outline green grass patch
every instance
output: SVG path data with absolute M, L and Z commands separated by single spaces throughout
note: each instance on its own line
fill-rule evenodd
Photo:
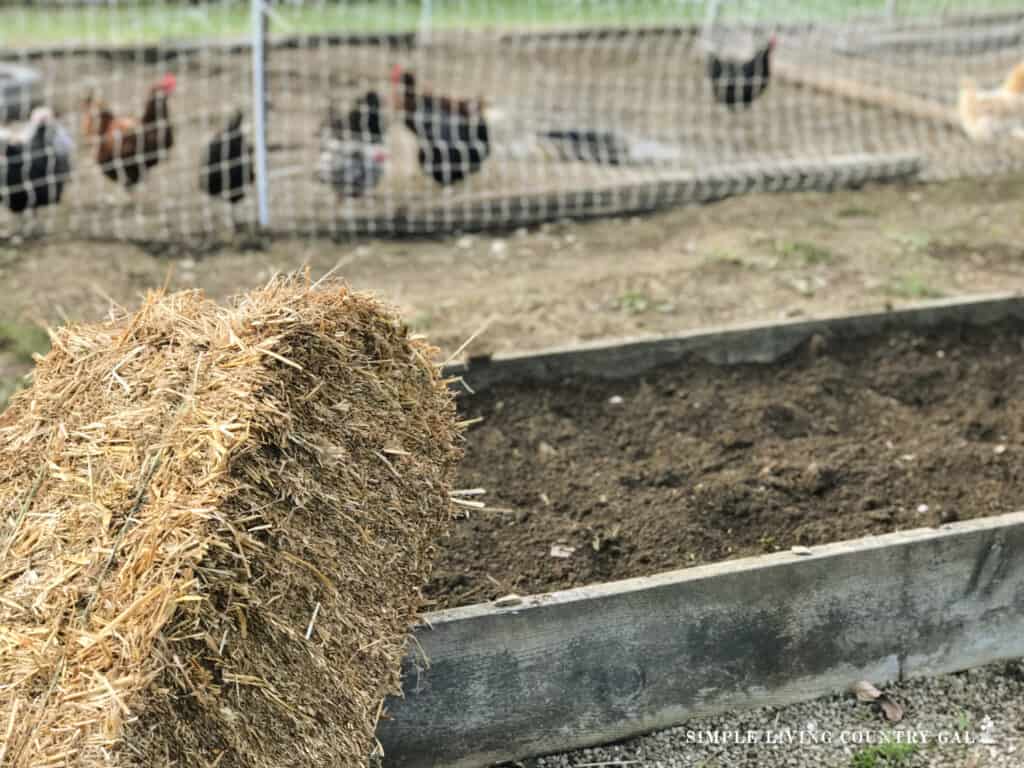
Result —
M 116 5 L 101 4 L 78 6 L 3 6 L 0 10 L 0 46 L 9 47 L 82 43 L 113 45 L 146 44 L 174 41 L 242 39 L 248 37 L 251 27 L 249 3 L 236 0 L 193 6 L 184 2 L 172 4 L 140 0 Z M 430 0 L 430 28 L 442 30 L 483 27 L 612 26 L 693 24 L 704 20 L 703 4 L 665 0 L 640 0 L 612 3 L 602 0 L 529 0 Z M 417 29 L 425 17 L 423 4 L 417 0 L 384 1 L 354 0 L 345 2 L 308 2 L 302 6 L 276 5 L 271 9 L 271 34 L 408 32 Z M 782 23 L 843 20 L 851 15 L 850 5 L 842 0 L 795 0 L 772 15 L 772 21 Z M 945 0 L 900 0 L 900 16 L 935 16 L 946 8 Z M 749 5 L 723 3 L 720 19 L 725 22 L 750 19 Z M 857 15 L 884 14 L 888 0 L 861 0 L 856 9 Z M 975 12 L 1019 8 L 1019 0 L 991 0 L 970 9 Z
M 777 246 L 778 253 L 788 259 L 797 260 L 805 266 L 816 266 L 830 264 L 837 260 L 836 254 L 826 247 L 807 241 L 780 242 Z
M 50 348 L 49 336 L 44 329 L 36 325 L 5 322 L 0 322 L 0 354 L 4 354 L 20 363 L 32 363 L 34 354 L 45 354 Z
M 675 305 L 670 302 L 657 302 L 646 294 L 638 291 L 628 291 L 617 298 L 614 303 L 614 307 L 629 314 L 637 315 L 652 311 L 668 314 L 675 311 Z
M 650 297 L 643 293 L 634 291 L 623 293 L 616 301 L 615 306 L 619 309 L 631 314 L 640 314 L 645 312 L 652 308 L 652 301 Z
M 932 236 L 925 232 L 891 232 L 887 234 L 889 238 L 900 245 L 904 250 L 915 253 L 919 253 L 927 251 L 932 243 Z
M 922 276 L 914 274 L 897 276 L 888 286 L 887 293 L 892 296 L 907 299 L 924 299 L 941 298 L 945 295 L 943 291 L 933 286 Z
M 876 218 L 879 214 L 875 211 L 866 207 L 856 206 L 850 206 L 839 209 L 836 213 L 836 218 Z
M 851 768 L 891 768 L 904 765 L 919 749 L 918 745 L 904 742 L 887 742 L 887 743 L 865 747 L 853 755 L 851 762 Z
M 24 376 L 16 371 L 22 367 L 26 367 L 32 364 L 34 354 L 45 354 L 50 348 L 49 335 L 39 326 L 18 323 L 0 322 L 0 412 L 5 408 L 10 397 L 24 385 Z M 4 366 L 5 362 L 13 363 L 13 366 Z

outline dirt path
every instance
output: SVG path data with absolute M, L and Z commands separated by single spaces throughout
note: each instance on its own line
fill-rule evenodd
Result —
M 830 194 L 750 195 L 709 206 L 674 209 L 650 217 L 548 225 L 536 231 L 424 241 L 278 241 L 264 251 L 224 250 L 208 255 L 155 256 L 127 244 L 59 243 L 0 249 L 0 323 L 97 319 L 105 314 L 111 300 L 132 305 L 144 290 L 162 285 L 171 269 L 171 288 L 201 287 L 218 299 L 264 282 L 273 271 L 309 267 L 315 276 L 335 266 L 357 288 L 372 289 L 400 305 L 414 325 L 450 351 L 490 320 L 488 328 L 472 346 L 475 352 L 536 348 L 586 339 L 665 332 L 735 321 L 828 313 L 850 308 L 876 308 L 939 296 L 1024 288 L 1024 246 L 1019 223 L 1024 200 L 1024 177 L 927 185 L 878 187 Z

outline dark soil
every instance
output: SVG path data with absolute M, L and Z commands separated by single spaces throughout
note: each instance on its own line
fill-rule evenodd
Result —
M 528 594 L 641 575 L 703 563 L 1013 511 L 1020 508 L 1024 477 L 1024 405 L 1018 395 L 1024 385 L 1024 324 L 982 328 L 947 328 L 928 335 L 903 333 L 843 344 L 816 337 L 779 364 L 718 367 L 696 359 L 628 381 L 568 380 L 556 385 L 508 385 L 462 400 L 464 413 L 485 420 L 470 432 L 460 487 L 486 487 L 489 509 L 469 513 L 442 552 L 428 592 L 441 608 L 479 602 L 512 592 Z M 555 544 L 576 548 L 567 558 L 551 555 Z

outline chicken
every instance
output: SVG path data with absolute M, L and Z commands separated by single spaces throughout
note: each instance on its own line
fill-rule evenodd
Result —
M 0 132 L 0 198 L 14 214 L 20 214 L 60 202 L 64 185 L 70 177 L 73 143 L 68 133 L 56 119 L 49 108 L 39 107 L 34 109 L 26 126 L 19 132 Z
M 379 184 L 384 174 L 385 165 L 388 156 L 386 150 L 380 145 L 352 140 L 338 139 L 327 135 L 322 141 L 318 175 L 319 180 L 333 187 L 339 198 L 359 198 Z
M 380 96 L 374 91 L 369 91 L 357 99 L 351 110 L 344 115 L 339 114 L 333 103 L 329 106 L 327 118 L 321 129 L 319 159 L 317 177 L 320 181 L 333 187 L 339 198 L 354 198 L 363 196 L 379 184 L 383 176 L 388 154 L 383 144 L 386 131 L 386 120 L 383 114 Z
M 392 69 L 392 81 L 396 106 L 403 113 L 405 126 L 416 135 L 419 146 L 418 158 L 421 168 L 441 186 L 450 186 L 479 171 L 490 153 L 490 139 L 482 101 L 458 100 L 418 92 L 415 75 L 397 65 Z
M 245 199 L 247 189 L 255 180 L 255 172 L 252 147 L 246 140 L 242 132 L 243 110 L 237 110 L 231 117 L 226 127 L 213 138 L 206 147 L 201 158 L 199 181 L 200 189 L 212 197 L 225 200 L 233 205 Z
M 386 122 L 383 114 L 380 96 L 376 91 L 368 91 L 355 102 L 351 110 L 344 115 L 339 115 L 333 103 L 328 108 L 327 128 L 337 139 L 352 139 L 374 144 L 382 144 L 385 138 Z
M 986 142 L 1005 137 L 1024 140 L 1024 62 L 1021 62 L 1008 74 L 1000 88 L 989 91 L 979 91 L 976 82 L 970 78 L 965 78 L 961 81 L 958 99 L 958 112 L 961 124 L 966 134 L 975 142 Z
M 96 159 L 104 175 L 130 189 L 143 179 L 146 171 L 159 163 L 173 146 L 174 136 L 169 117 L 168 100 L 176 87 L 176 80 L 173 74 L 167 74 L 151 88 L 141 119 L 116 116 L 108 105 L 90 95 L 85 99 L 82 129 L 83 135 L 98 137 Z
M 776 45 L 776 39 L 774 34 L 763 47 L 755 53 L 751 59 L 745 61 L 725 60 L 721 59 L 712 52 L 708 56 L 707 72 L 711 82 L 714 99 L 734 110 L 737 105 L 748 107 L 767 90 L 770 79 L 770 67 L 771 57 Z

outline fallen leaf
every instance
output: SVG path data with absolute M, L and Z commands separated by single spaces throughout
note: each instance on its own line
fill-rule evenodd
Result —
M 883 694 L 874 685 L 867 681 L 859 681 L 851 686 L 851 692 L 855 694 L 858 700 L 862 702 L 870 702 L 878 700 Z
M 876 701 L 882 710 L 885 717 L 889 722 L 896 723 L 901 721 L 904 716 L 904 711 L 901 705 L 884 694 Z

